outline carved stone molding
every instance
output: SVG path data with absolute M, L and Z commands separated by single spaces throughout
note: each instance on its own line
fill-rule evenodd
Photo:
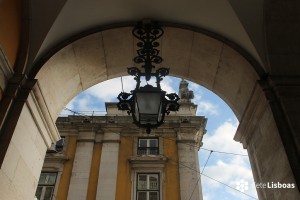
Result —
M 54 142 L 60 139 L 60 135 L 56 127 L 55 122 L 51 116 L 46 103 L 42 92 L 40 88 L 38 82 L 34 87 L 31 96 L 35 105 L 39 115 L 46 128 L 47 128 L 48 134 L 53 142 Z

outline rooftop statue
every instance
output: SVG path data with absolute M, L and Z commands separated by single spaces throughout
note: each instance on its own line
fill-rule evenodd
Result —
M 190 90 L 189 91 L 188 84 L 189 84 L 186 80 L 182 79 L 179 86 L 179 95 L 181 102 L 191 102 L 191 101 L 194 97 L 194 92 Z

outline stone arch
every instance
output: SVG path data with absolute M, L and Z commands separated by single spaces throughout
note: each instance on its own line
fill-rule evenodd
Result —
M 259 183 L 266 183 L 270 181 L 278 181 L 284 183 L 296 183 L 294 175 L 299 164 L 294 158 L 293 149 L 289 151 L 289 161 L 286 154 L 287 144 L 291 144 L 288 136 L 281 135 L 284 131 L 278 129 L 279 124 L 274 113 L 274 104 L 268 102 L 266 95 L 271 94 L 268 98 L 272 97 L 272 91 L 266 83 L 268 79 L 262 79 L 263 71 L 242 51 L 237 51 L 229 41 L 214 38 L 195 30 L 172 27 L 165 27 L 165 33 L 160 42 L 161 54 L 164 59 L 163 66 L 170 67 L 171 75 L 184 78 L 204 86 L 219 95 L 231 108 L 239 119 L 240 123 L 235 139 L 243 143 L 244 147 L 248 150 L 255 181 Z M 53 55 L 40 69 L 36 68 L 39 72 L 35 77 L 35 72 L 30 72 L 28 77 L 37 79 L 37 83 L 29 93 L 20 115 L 1 169 L 8 172 L 12 170 L 25 174 L 22 180 L 28 180 L 27 174 L 29 174 L 32 183 L 36 183 L 42 164 L 42 159 L 46 150 L 50 145 L 52 141 L 58 140 L 59 136 L 53 123 L 62 109 L 74 96 L 91 86 L 102 81 L 127 74 L 126 68 L 133 65 L 132 59 L 135 54 L 136 42 L 131 33 L 132 27 L 123 27 L 121 28 L 108 29 L 88 35 L 69 44 Z M 299 199 L 299 194 L 298 190 L 280 190 L 279 195 L 268 189 L 262 189 L 257 192 L 260 199 Z M 19 200 L 26 194 L 30 199 L 35 189 L 34 184 L 23 184 L 24 187 L 16 189 L 19 193 L 14 195 L 12 191 L 9 196 L 19 195 Z M 5 160 L 16 156 L 22 160 L 21 165 L 10 166 L 10 160 Z M 291 170 L 291 162 L 294 171 Z
M 123 27 L 121 28 L 110 29 L 89 35 L 66 46 L 50 58 L 41 69 L 37 75 L 38 84 L 43 93 L 46 103 L 51 114 L 52 118 L 56 118 L 63 107 L 77 94 L 93 85 L 108 79 L 128 74 L 126 68 L 134 65 L 132 59 L 135 55 L 136 46 L 136 42 L 131 33 L 132 27 Z M 170 75 L 185 78 L 204 86 L 219 95 L 232 109 L 240 121 L 259 76 L 249 61 L 238 52 L 223 41 L 218 40 L 196 31 L 173 27 L 166 27 L 165 32 L 160 42 L 160 48 L 161 54 L 164 59 L 162 66 L 166 67 L 170 67 Z

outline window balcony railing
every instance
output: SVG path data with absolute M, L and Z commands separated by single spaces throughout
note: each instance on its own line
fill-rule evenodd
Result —
M 138 189 L 141 190 L 158 190 L 158 182 L 156 181 L 151 181 L 149 182 L 149 186 L 147 185 L 147 181 L 139 181 L 138 185 Z
M 137 151 L 137 155 L 159 155 L 159 148 L 157 147 L 138 147 Z

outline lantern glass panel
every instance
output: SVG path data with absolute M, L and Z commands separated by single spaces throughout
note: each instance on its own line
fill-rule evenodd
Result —
M 141 124 L 157 124 L 159 120 L 161 115 L 160 113 L 162 109 L 161 110 L 162 102 L 162 93 L 160 92 L 142 92 L 138 91 L 135 93 L 136 107 L 135 111 L 136 119 Z

